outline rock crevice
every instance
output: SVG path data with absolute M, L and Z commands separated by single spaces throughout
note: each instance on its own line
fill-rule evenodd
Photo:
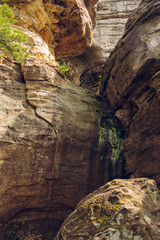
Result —
M 137 177 L 144 176 L 154 178 L 157 182 L 159 187 L 160 181 L 160 177 L 156 169 L 159 169 L 159 135 L 160 131 L 159 124 L 159 77 L 160 61 L 159 54 L 160 50 L 159 45 L 160 34 L 159 17 L 158 18 L 160 9 L 158 1 L 149 1 L 151 2 L 142 1 L 139 8 L 132 14 L 126 26 L 125 32 L 123 36 L 119 41 L 107 62 L 104 68 L 104 76 L 101 88 L 102 95 L 108 98 L 117 115 L 128 128 L 128 133 L 124 144 L 127 169 L 128 173 L 133 173 L 132 176 Z

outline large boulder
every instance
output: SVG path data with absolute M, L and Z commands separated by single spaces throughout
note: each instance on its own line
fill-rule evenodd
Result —
M 124 32 L 125 25 L 132 11 L 137 8 L 141 0 L 113 0 L 115 1 L 107 0 L 99 0 L 97 4 L 97 9 L 96 26 L 94 30 L 94 44 L 97 46 L 101 47 L 103 50 L 103 57 L 104 59 L 109 56 L 111 52 L 114 48 L 118 41 L 122 36 Z
M 65 220 L 55 240 L 83 240 L 87 239 L 100 240 L 151 240 L 149 239 L 159 240 L 160 228 L 160 208 L 159 210 L 160 202 L 160 193 L 157 188 L 155 181 L 143 178 L 142 179 L 120 180 L 114 180 L 108 183 L 89 195 L 80 202 L 73 213 Z
M 139 8 L 133 13 L 126 26 L 125 32 L 123 36 L 112 53 L 104 68 L 104 75 L 101 90 L 102 95 L 108 98 L 117 115 L 128 128 L 127 137 L 124 144 L 125 148 L 126 166 L 128 173 L 129 174 L 135 177 L 151 177 L 156 180 L 159 187 L 160 187 L 160 171 L 159 173 L 160 163 L 159 159 L 160 153 L 160 128 L 159 124 L 160 120 L 160 89 L 159 84 L 160 78 L 159 74 L 160 68 L 160 47 L 159 43 L 160 39 L 160 26 L 159 22 L 160 6 L 160 2 L 155 0 L 149 1 L 142 1 Z
M 16 24 L 32 31 L 36 32 L 41 35 L 43 39 L 48 45 L 53 54 L 55 53 L 57 59 L 58 58 L 67 57 L 81 54 L 84 51 L 91 46 L 92 42 L 93 34 L 93 29 L 95 18 L 95 5 L 98 0 L 90 0 L 86 1 L 80 0 L 66 0 L 62 1 L 58 0 L 53 1 L 47 0 L 44 1 L 40 0 L 26 0 L 22 1 L 14 0 L 10 0 L 9 3 L 13 8 L 14 12 L 16 16 Z

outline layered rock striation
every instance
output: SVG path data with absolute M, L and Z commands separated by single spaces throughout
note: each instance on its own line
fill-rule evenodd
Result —
M 99 0 L 97 4 L 96 19 L 96 25 L 94 29 L 94 38 L 93 43 L 91 48 L 80 55 L 75 57 L 71 57 L 67 59 L 62 60 L 67 64 L 71 70 L 69 72 L 69 76 L 73 81 L 88 89 L 94 92 L 99 93 L 100 84 L 102 75 L 102 69 L 104 65 L 106 60 L 109 56 L 111 52 L 120 38 L 124 34 L 125 25 L 133 9 L 137 8 L 141 0 L 134 0 L 120 1 L 116 0 L 112 1 L 106 0 Z
M 92 56 L 97 56 L 95 52 L 88 50 L 87 54 L 82 54 L 91 44 L 92 40 L 95 12 L 94 7 L 97 0 L 83 1 L 67 0 L 44 1 L 40 0 L 18 1 L 12 0 L 8 3 L 13 7 L 19 28 L 27 34 L 29 38 L 27 47 L 31 54 L 22 66 L 7 58 L 1 59 L 0 68 L 0 99 L 1 103 L 0 130 L 0 184 L 0 240 L 31 240 L 42 239 L 49 240 L 53 239 L 59 226 L 82 198 L 106 182 L 114 178 L 152 176 L 160 185 L 159 164 L 159 70 L 159 1 L 143 1 L 138 11 L 133 14 L 127 24 L 125 34 L 112 53 L 105 67 L 101 90 L 102 97 L 90 93 L 99 91 L 99 86 L 94 77 L 101 79 L 99 66 L 93 75 L 88 70 L 81 77 L 83 86 L 87 87 L 90 91 L 77 87 L 64 77 L 55 59 L 59 59 L 81 54 L 78 59 L 87 65 L 89 60 L 93 64 Z M 145 179 L 124 181 L 122 180 L 109 183 L 90 196 L 79 205 L 76 211 L 80 216 L 80 224 L 77 215 L 72 214 L 67 227 L 63 227 L 56 239 L 61 239 L 63 234 L 69 239 L 94 237 L 95 240 L 99 240 L 105 237 L 124 239 L 131 235 L 133 239 L 153 239 L 158 240 L 159 232 L 157 218 L 159 218 L 159 194 L 153 181 Z M 127 174 L 124 167 L 123 145 L 125 130 L 117 118 L 128 128 L 125 150 Z M 83 81 L 87 74 L 94 81 L 91 85 L 87 81 Z M 139 196 L 138 203 L 135 197 Z M 70 227 L 76 231 L 70 231 Z M 124 228 L 120 229 L 122 223 Z M 117 116 L 113 116 L 115 111 Z
M 101 47 L 103 50 L 103 58 L 106 59 L 114 48 L 116 44 L 124 32 L 125 25 L 131 13 L 134 9 L 138 7 L 138 6 L 141 1 L 139 0 L 129 0 L 125 1 L 121 0 L 99 0 L 97 5 L 97 9 L 96 26 L 94 30 L 94 44 L 97 46 Z
M 0 126 L 1 130 L 0 139 L 1 143 L 0 154 L 0 240 L 40 238 L 51 239 L 55 233 L 57 224 L 61 223 L 78 202 L 82 198 L 95 187 L 94 183 L 100 185 L 98 178 L 93 179 L 93 175 L 96 174 L 100 151 L 99 138 L 98 116 L 94 104 L 97 100 L 84 90 L 71 85 L 64 76 L 55 60 L 54 55 L 58 56 L 75 55 L 82 52 L 92 44 L 92 31 L 94 23 L 94 6 L 97 1 L 90 1 L 86 3 L 82 1 L 40 1 L 10 1 L 9 3 L 13 8 L 16 16 L 18 28 L 28 35 L 28 43 L 27 47 L 31 54 L 22 67 L 9 59 L 1 59 L 0 70 L 0 95 L 1 107 Z
M 58 2 L 51 5 L 51 1 L 40 3 L 40 1 L 12 2 L 17 19 L 17 24 L 21 24 L 24 27 L 17 27 L 28 35 L 28 42 L 27 47 L 30 54 L 28 58 L 22 66 L 7 58 L 1 59 L 0 70 L 0 97 L 1 105 L 0 128 L 0 140 L 1 144 L 0 151 L 0 240 L 18 240 L 44 239 L 48 240 L 53 239 L 59 225 L 74 208 L 77 203 L 86 195 L 115 176 L 120 176 L 116 169 L 116 163 L 119 155 L 123 163 L 123 147 L 122 149 L 123 137 L 118 129 L 116 133 L 116 128 L 119 124 L 118 120 L 113 116 L 113 111 L 109 108 L 103 112 L 102 99 L 95 96 L 92 93 L 74 85 L 65 78 L 56 61 L 50 44 L 41 33 L 41 25 L 36 16 L 42 17 L 47 17 L 42 10 L 41 16 L 37 15 L 40 8 L 49 5 L 48 9 L 56 8 L 60 5 L 66 4 L 65 11 L 74 5 L 76 9 L 75 13 L 79 19 L 79 14 L 83 9 L 84 4 L 83 0 L 78 12 L 77 1 Z M 81 44 L 76 46 L 76 52 L 73 48 L 69 54 L 76 53 L 82 50 Z M 91 14 L 95 1 L 90 1 L 93 5 L 86 3 L 88 10 Z M 90 41 L 90 35 L 83 35 L 86 39 L 84 46 L 87 48 L 86 41 Z M 114 152 L 111 151 L 116 139 L 118 147 L 114 146 Z M 60 47 L 62 56 L 66 54 Z M 88 21 L 92 20 L 88 13 L 89 18 Z M 108 126 L 112 126 L 110 132 Z M 80 31 L 83 32 L 83 25 Z
M 160 187 L 160 175 L 159 171 L 160 165 L 159 159 L 160 153 L 160 128 L 159 124 L 160 120 L 160 101 L 159 92 L 160 50 L 159 44 L 160 34 L 160 26 L 159 22 L 160 6 L 159 1 L 153 0 L 155 1 L 142 1 L 139 8 L 133 13 L 126 26 L 125 32 L 123 36 L 116 46 L 105 66 L 103 82 L 101 90 L 103 96 L 109 98 L 111 105 L 115 110 L 116 114 L 128 128 L 128 131 L 124 146 L 125 148 L 126 166 L 128 173 L 135 177 L 142 177 L 144 176 L 154 178 Z
M 33 233 L 34 237 L 41 235 L 46 239 L 52 239 L 54 232 L 54 225 L 64 220 L 67 215 L 74 207 L 81 198 L 84 197 L 89 190 L 91 185 L 94 186 L 91 175 L 92 171 L 97 171 L 95 167 L 98 163 L 99 148 L 98 144 L 99 140 L 98 116 L 92 103 L 96 101 L 83 90 L 70 85 L 65 80 L 47 46 L 40 37 L 33 33 L 26 31 L 30 39 L 29 46 L 31 49 L 31 54 L 21 69 L 19 65 L 5 61 L 0 65 L 1 87 L 1 120 L 0 177 L 1 186 L 0 191 L 0 239 L 10 239 L 11 235 L 15 239 L 24 239 Z M 47 230 L 47 223 L 48 227 L 52 224 L 53 229 Z M 25 222 L 26 228 L 21 227 Z M 38 234 L 34 230 L 39 228 Z

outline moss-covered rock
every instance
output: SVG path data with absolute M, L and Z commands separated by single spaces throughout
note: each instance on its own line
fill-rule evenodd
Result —
M 114 117 L 110 118 L 102 117 L 100 121 L 99 128 L 100 129 L 99 142 L 100 145 L 104 145 L 104 151 L 102 151 L 101 156 L 101 157 L 108 158 L 108 162 L 109 166 L 108 171 L 108 179 L 111 180 L 115 178 L 124 178 L 126 177 L 125 164 L 125 159 L 123 153 L 123 144 L 125 136 L 125 129 L 121 123 Z M 108 150 L 108 154 L 104 153 L 106 151 L 107 147 L 108 145 L 109 152 Z
M 160 228 L 159 230 L 160 208 L 160 193 L 156 186 L 155 181 L 143 178 L 142 179 L 118 180 L 114 180 L 108 183 L 89 195 L 80 202 L 73 213 L 69 216 L 62 226 L 55 240 L 127 240 L 159 240 Z

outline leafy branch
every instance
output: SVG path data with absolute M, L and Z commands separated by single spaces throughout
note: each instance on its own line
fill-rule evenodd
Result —
M 21 44 L 27 42 L 27 35 L 20 31 L 14 28 L 13 26 L 15 23 L 15 17 L 13 12 L 9 5 L 5 3 L 8 0 L 0 0 L 0 50 L 3 51 L 6 56 L 10 56 L 11 57 L 19 63 L 23 64 L 24 59 L 26 59 L 28 55 L 27 52 L 27 48 Z
M 59 65 L 60 69 L 64 74 L 65 77 L 67 77 L 67 73 L 69 72 L 69 67 L 68 67 L 63 63 L 61 61 L 57 61 L 57 62 Z

